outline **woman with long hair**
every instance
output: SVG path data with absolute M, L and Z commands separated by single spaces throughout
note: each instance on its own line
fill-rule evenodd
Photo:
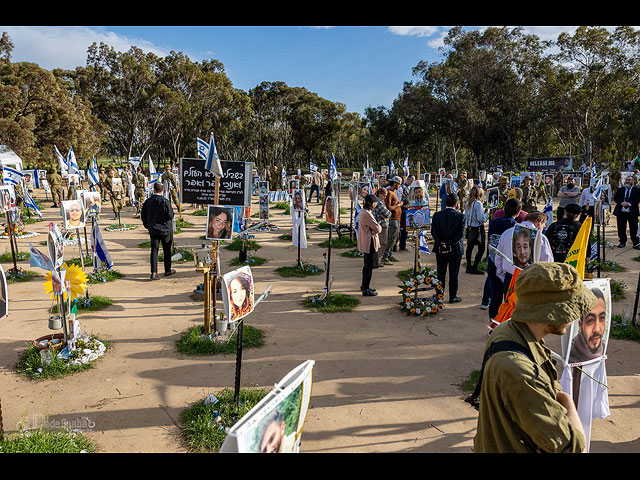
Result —
M 467 237 L 466 260 L 467 264 L 466 269 L 466 273 L 483 275 L 485 273 L 477 268 L 484 254 L 486 243 L 485 223 L 487 222 L 487 214 L 485 213 L 483 205 L 485 198 L 484 190 L 480 187 L 474 186 L 470 192 L 466 207 Z M 478 250 L 472 263 L 472 253 L 475 246 Z
M 243 317 L 250 313 L 252 309 L 251 282 L 251 278 L 241 272 L 229 282 L 228 288 L 229 304 L 229 321 L 234 321 Z
M 373 269 L 378 268 L 378 257 L 377 252 L 380 247 L 379 235 L 382 231 L 382 227 L 375 219 L 372 212 L 380 199 L 374 195 L 370 194 L 365 197 L 363 207 L 359 214 L 358 237 L 358 250 L 364 254 L 364 263 L 362 273 L 361 289 L 363 296 L 375 296 L 378 294 L 375 289 L 371 289 L 370 285 Z
M 231 237 L 232 229 L 233 215 L 230 213 L 229 208 L 216 206 L 209 206 L 208 219 L 209 219 L 206 239 L 227 239 Z

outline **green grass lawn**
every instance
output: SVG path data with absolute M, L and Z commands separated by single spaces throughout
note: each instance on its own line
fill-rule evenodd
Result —
M 228 341 L 218 341 L 214 339 L 210 340 L 201 333 L 201 326 L 197 325 L 187 330 L 177 342 L 178 352 L 189 355 L 200 355 L 231 354 L 236 353 L 237 347 L 237 332 L 233 333 Z M 248 325 L 244 325 L 243 330 L 242 344 L 243 348 L 255 348 L 264 345 L 264 335 L 262 331 L 254 327 Z
M 284 277 L 303 277 L 317 275 L 321 274 L 324 270 L 314 265 L 303 262 L 301 266 L 296 265 L 290 266 L 283 266 L 276 269 L 277 273 Z
M 333 293 L 329 293 L 325 300 L 319 300 L 319 295 L 314 295 L 306 298 L 303 301 L 304 306 L 314 311 L 328 313 L 350 311 L 359 305 L 360 301 L 355 297 L 348 295 Z
M 41 428 L 37 430 L 21 430 L 16 433 L 9 434 L 0 439 L 0 452 L 5 453 L 78 453 L 84 452 L 91 453 L 96 452 L 96 446 L 81 433 L 64 430 L 58 431 Z

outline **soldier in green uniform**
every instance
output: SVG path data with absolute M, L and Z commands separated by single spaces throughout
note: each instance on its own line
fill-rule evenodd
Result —
M 456 179 L 456 183 L 458 187 L 458 191 L 457 193 L 459 200 L 459 209 L 463 214 L 464 212 L 465 199 L 468 194 L 468 187 L 467 172 L 461 172 Z
M 136 213 L 140 214 L 142 206 L 146 196 L 145 191 L 146 178 L 143 172 L 142 167 L 139 166 L 133 178 L 133 183 L 135 187 L 135 191 Z
M 131 206 L 132 205 L 130 200 L 134 193 L 129 191 L 129 171 L 130 165 L 127 164 L 122 170 L 120 177 L 122 181 L 123 189 L 122 195 L 123 199 L 126 197 L 126 206 Z
M 63 197 L 62 188 L 62 178 L 60 174 L 51 167 L 48 171 L 47 180 L 50 186 L 52 195 L 53 203 L 52 208 L 56 208 L 60 207 L 60 203 Z
M 175 174 L 171 170 L 170 166 L 167 165 L 164 172 L 161 177 L 161 182 L 169 184 L 169 189 L 171 197 L 174 203 L 178 209 L 180 213 L 180 219 L 181 217 L 181 209 L 178 196 L 179 189 L 177 180 Z
M 523 193 L 522 202 L 522 209 L 528 212 L 532 212 L 537 210 L 536 205 L 535 194 L 535 190 L 530 176 L 525 176 L 523 183 L 520 187 Z
M 113 181 L 116 177 L 117 171 L 113 168 L 109 170 L 109 175 L 105 182 L 105 187 L 110 195 L 112 207 L 114 211 L 114 220 L 118 218 L 123 207 L 122 198 L 123 191 L 121 186 L 114 185 Z
M 537 174 L 536 179 L 535 194 L 535 198 L 536 206 L 540 199 L 545 206 L 548 198 L 544 183 L 542 174 Z
M 502 175 L 499 180 L 498 188 L 499 196 L 499 201 L 503 206 L 508 198 L 509 186 L 509 179 L 506 175 Z
M 609 176 L 611 188 L 611 196 L 615 195 L 616 192 L 620 185 L 621 176 L 621 172 L 620 168 L 616 167 L 612 167 L 609 172 Z
M 106 194 L 107 192 L 105 187 L 105 183 L 107 178 L 107 174 L 105 172 L 104 167 L 100 167 L 98 179 L 99 179 L 99 183 L 98 187 L 101 195 L 101 197 L 103 200 L 107 198 Z
M 561 169 L 557 169 L 554 178 L 554 189 L 553 196 L 557 196 L 558 193 L 562 187 L 564 183 L 564 174 L 562 170 Z

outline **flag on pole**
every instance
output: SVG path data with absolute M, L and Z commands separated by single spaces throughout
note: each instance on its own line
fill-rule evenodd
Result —
M 429 251 L 428 243 L 426 237 L 426 231 L 422 230 L 419 233 L 419 251 L 421 252 L 425 252 L 429 254 L 430 254 L 430 249 Z
M 37 205 L 31 196 L 26 189 L 23 189 L 24 199 L 23 197 L 24 205 L 27 207 L 33 210 L 39 217 L 41 220 L 43 217 Z
M 51 259 L 47 255 L 43 254 L 40 250 L 33 246 L 31 242 L 29 242 L 30 256 L 30 267 L 42 268 L 47 271 L 50 271 L 54 269 Z
M 542 212 L 546 215 L 547 219 L 546 224 L 547 226 L 552 225 L 550 224 L 554 222 L 553 213 L 553 202 L 551 198 L 549 198 Z
M 333 181 L 338 179 L 338 175 L 336 162 L 333 154 L 332 152 L 331 159 L 329 173 L 330 180 Z
M 313 173 L 318 171 L 317 166 L 316 164 L 315 166 L 315 164 L 311 162 L 310 165 L 310 172 L 312 172 Z
M 389 165 L 389 175 L 393 174 L 395 171 L 395 166 L 393 160 L 390 160 Z
M 409 176 L 409 168 L 408 157 L 408 153 L 404 161 L 403 166 L 404 175 L 407 176 Z
M 586 264 L 587 248 L 592 222 L 592 217 L 588 216 L 583 223 L 568 253 L 564 263 L 570 264 L 577 269 L 582 279 L 584 279 Z
M 592 162 L 591 173 L 591 178 L 595 178 L 597 175 L 596 167 L 594 162 L 593 164 Z
M 594 201 L 599 201 L 602 191 L 602 184 L 603 180 L 601 176 L 593 190 L 593 197 Z
M 89 184 L 90 188 L 99 185 L 99 173 L 97 163 L 94 156 L 92 156 L 88 172 L 87 172 Z
M 56 145 L 54 145 L 54 148 L 58 163 L 62 173 L 68 172 L 68 168 L 66 162 L 64 158 L 58 149 Z
M 205 141 L 198 137 L 197 138 L 197 147 L 198 157 L 206 160 L 208 156 L 209 150 L 209 144 Z
M 67 156 L 68 166 L 68 172 L 71 174 L 78 174 L 80 173 L 78 165 L 76 161 L 76 158 L 72 147 L 71 146 Z
M 358 239 L 359 219 L 359 215 L 362 208 L 359 204 L 359 202 L 355 202 L 355 210 L 353 222 L 356 239 L 357 240 Z
M 212 132 L 209 146 L 209 150 L 206 159 L 205 168 L 212 173 L 217 177 L 222 177 L 222 169 L 216 147 L 215 145 L 213 133 Z
M 93 222 L 92 226 L 91 237 L 92 251 L 93 249 L 98 259 L 106 265 L 107 269 L 111 269 L 113 265 L 110 255 L 102 237 L 100 230 L 97 222 Z
M 367 153 L 366 160 L 366 170 L 369 171 L 370 169 L 370 167 L 368 155 Z
M 149 171 L 150 175 L 157 173 L 154 165 L 150 156 L 149 154 Z
M 4 183 L 10 184 L 15 186 L 22 182 L 24 175 L 23 173 L 17 170 L 4 165 L 2 175 Z

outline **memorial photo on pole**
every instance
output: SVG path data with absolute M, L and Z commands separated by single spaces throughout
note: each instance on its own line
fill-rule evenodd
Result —
M 512 255 L 514 267 L 515 266 L 522 269 L 535 261 L 534 259 L 535 243 L 538 230 L 533 228 L 528 228 L 517 223 L 514 228 L 512 240 Z
M 326 222 L 330 224 L 335 225 L 337 221 L 338 217 L 338 205 L 337 198 L 333 196 L 329 196 L 326 200 L 326 206 L 325 204 L 326 214 Z
M 231 238 L 234 224 L 234 207 L 229 207 L 213 205 L 209 205 L 208 207 L 206 239 L 213 240 L 227 240 Z
M 57 225 L 53 225 L 50 229 L 47 241 L 49 256 L 52 262 L 54 269 L 58 269 L 62 265 L 63 261 L 63 251 L 64 247 L 62 235 Z
M 91 217 L 99 215 L 101 211 L 101 197 L 99 192 L 88 192 L 84 191 L 84 204 L 85 212 L 87 217 Z
M 83 200 L 69 200 L 62 203 L 63 228 L 66 230 L 78 229 L 82 228 L 86 225 L 86 221 Z
M 305 197 L 303 189 L 294 189 L 291 195 L 291 199 L 290 210 L 292 213 L 297 210 L 301 211 L 305 211 Z
M 13 185 L 4 185 L 0 187 L 0 196 L 2 203 L 2 209 L 6 212 L 11 211 L 15 208 L 16 204 L 15 197 L 15 193 Z
M 254 284 L 250 266 L 245 266 L 223 275 L 222 280 L 223 285 L 222 290 L 225 314 L 229 322 L 233 322 L 241 319 L 253 311 L 254 305 Z

